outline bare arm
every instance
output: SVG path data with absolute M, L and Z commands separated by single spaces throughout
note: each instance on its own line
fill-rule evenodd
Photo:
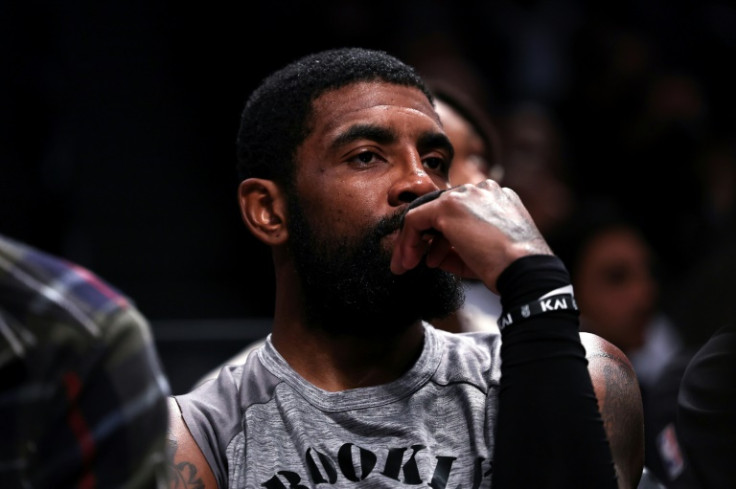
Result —
M 644 462 L 644 427 L 642 401 L 638 381 L 632 366 L 623 352 L 605 339 L 590 333 L 581 333 L 581 341 L 586 350 L 589 371 L 613 457 L 618 478 L 619 489 L 633 489 L 637 487 L 642 473 Z
M 173 398 L 169 398 L 169 433 L 168 437 L 169 489 L 217 489 L 218 487 L 211 469 L 199 447 L 193 438 L 183 419 L 178 405 Z

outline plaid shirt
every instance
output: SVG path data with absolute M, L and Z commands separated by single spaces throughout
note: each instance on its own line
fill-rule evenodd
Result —
M 127 299 L 88 270 L 0 235 L 0 488 L 157 488 L 165 485 L 165 442 L 168 419 L 166 400 L 170 390 L 155 350 L 147 321 Z

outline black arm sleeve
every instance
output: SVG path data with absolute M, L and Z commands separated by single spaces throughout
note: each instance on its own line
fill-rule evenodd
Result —
M 493 489 L 544 488 L 576 488 L 615 489 L 617 485 L 615 469 L 587 365 L 584 348 L 581 344 L 577 311 L 556 311 L 538 315 L 504 328 L 502 332 L 501 361 L 501 385 L 493 471 Z M 570 284 L 569 274 L 561 261 L 555 256 L 536 255 L 522 258 L 514 262 L 499 276 L 498 287 L 505 311 L 536 300 L 547 292 Z

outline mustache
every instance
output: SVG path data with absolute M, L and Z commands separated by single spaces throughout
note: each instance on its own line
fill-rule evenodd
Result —
M 379 239 L 393 232 L 402 228 L 405 214 L 410 210 L 418 206 L 436 199 L 447 190 L 443 189 L 427 193 L 417 198 L 410 203 L 402 210 L 398 211 L 391 216 L 381 219 L 374 229 L 372 234 L 374 238 Z
M 374 239 L 378 240 L 402 228 L 405 210 L 401 210 L 390 216 L 382 218 L 374 228 L 371 234 Z

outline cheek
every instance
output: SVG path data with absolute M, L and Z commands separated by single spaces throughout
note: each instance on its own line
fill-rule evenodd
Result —
M 396 211 L 388 206 L 388 194 L 391 187 L 391 173 L 378 167 L 372 171 L 349 171 L 342 167 L 329 169 L 319 169 L 302 175 L 298 183 L 297 189 L 305 218 L 314 226 L 319 228 L 314 231 L 320 233 L 328 232 L 333 236 L 356 236 L 377 224 L 383 218 Z
M 335 216 L 342 220 L 347 220 L 354 226 L 359 226 L 369 224 L 374 220 L 381 217 L 386 212 L 385 205 L 388 193 L 383 178 L 374 178 L 366 181 L 362 180 L 345 181 L 333 188 L 329 200 L 335 211 Z
M 314 231 L 321 236 L 328 235 L 334 237 L 348 237 L 360 235 L 365 229 L 373 223 L 372 214 L 376 204 L 365 198 L 365 193 L 344 192 L 346 191 L 322 192 L 319 198 L 304 200 L 304 211 L 307 217 L 315 227 Z
M 479 170 L 477 166 L 463 161 L 457 161 L 452 164 L 449 175 L 450 184 L 454 186 L 465 184 L 476 184 L 486 179 L 488 177 Z

